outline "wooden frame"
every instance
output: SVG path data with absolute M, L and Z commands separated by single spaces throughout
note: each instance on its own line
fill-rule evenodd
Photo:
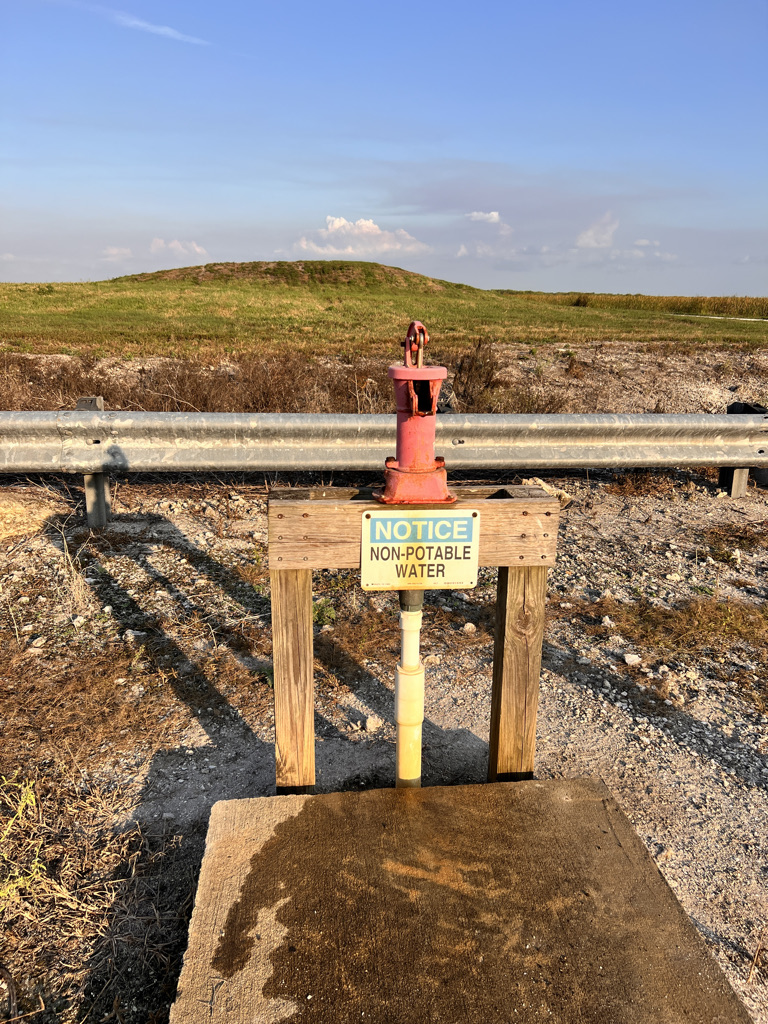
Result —
M 382 508 L 368 489 L 281 489 L 270 492 L 268 517 L 274 663 L 276 779 L 278 793 L 312 792 L 315 782 L 312 569 L 360 567 L 361 523 L 363 512 Z M 560 505 L 557 500 L 538 487 L 466 487 L 453 487 L 459 501 L 451 508 L 480 508 L 481 514 L 479 565 L 499 567 L 496 631 L 494 653 L 488 780 L 530 779 L 534 767 L 536 718 L 544 620 L 547 568 L 555 562 Z

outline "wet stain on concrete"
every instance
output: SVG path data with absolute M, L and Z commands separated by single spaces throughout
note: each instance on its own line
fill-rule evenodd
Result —
M 291 1001 L 296 1008 L 285 1020 L 352 1024 L 370 1020 L 388 1024 L 503 1024 L 552 1020 L 582 1024 L 734 1024 L 749 1020 L 623 815 L 600 784 L 576 781 L 553 788 L 538 783 L 335 794 L 307 799 L 297 815 L 282 822 L 253 857 L 237 902 L 230 909 L 210 966 L 225 980 L 248 970 L 256 943 L 270 940 L 258 932 L 259 912 L 276 906 L 281 939 L 271 954 L 272 974 L 258 979 L 265 999 Z

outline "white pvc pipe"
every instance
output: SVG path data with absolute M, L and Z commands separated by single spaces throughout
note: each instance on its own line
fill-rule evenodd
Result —
M 395 682 L 396 760 L 396 788 L 414 788 L 421 786 L 421 758 L 425 676 L 424 667 L 419 655 L 419 643 L 422 620 L 422 611 L 400 611 L 401 634 L 401 662 L 396 666 Z
M 407 669 L 417 668 L 421 665 L 420 652 L 420 632 L 422 625 L 423 614 L 421 610 L 409 611 L 401 609 L 400 616 L 401 640 L 401 665 Z

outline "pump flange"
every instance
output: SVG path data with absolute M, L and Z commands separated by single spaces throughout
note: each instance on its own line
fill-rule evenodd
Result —
M 380 502 L 390 504 L 446 504 L 456 502 L 456 497 L 447 488 L 447 475 L 444 459 L 434 455 L 437 404 L 442 381 L 448 376 L 445 366 L 423 366 L 423 350 L 428 341 L 427 329 L 418 320 L 410 324 L 404 343 L 405 352 L 403 364 L 390 366 L 388 374 L 394 383 L 397 411 L 397 430 L 396 457 L 385 460 L 385 486 L 383 491 L 374 491 L 374 497 Z M 412 362 L 415 354 L 416 365 Z

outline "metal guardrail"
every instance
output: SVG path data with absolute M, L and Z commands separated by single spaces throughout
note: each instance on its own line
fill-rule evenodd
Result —
M 60 412 L 0 412 L 0 473 L 29 473 L 188 472 L 223 471 L 380 470 L 386 457 L 395 453 L 395 416 L 380 415 L 144 413 L 77 410 Z M 439 415 L 436 449 L 452 470 L 668 467 L 673 466 L 768 467 L 768 415 L 549 415 Z

